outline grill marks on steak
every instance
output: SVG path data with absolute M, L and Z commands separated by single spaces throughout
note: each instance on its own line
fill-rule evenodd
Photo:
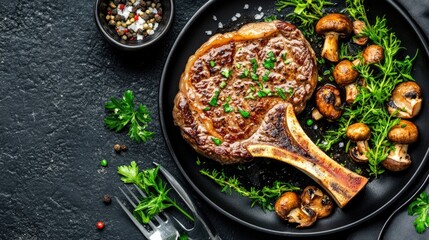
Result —
M 251 156 L 245 148 L 242 142 L 252 137 L 261 125 L 266 114 L 277 104 L 283 102 L 288 102 L 292 104 L 296 113 L 301 112 L 305 107 L 306 102 L 311 96 L 317 84 L 317 70 L 314 52 L 299 30 L 292 24 L 278 21 L 267 23 L 254 23 L 246 25 L 236 32 L 215 35 L 198 49 L 194 55 L 189 58 L 185 71 L 182 75 L 173 113 L 175 124 L 179 126 L 183 136 L 193 147 L 199 153 L 225 164 L 240 162 L 250 160 Z M 274 69 L 266 69 L 264 63 L 272 52 L 275 57 Z M 271 92 L 271 96 L 261 97 L 257 93 L 262 90 Z M 240 110 L 249 111 L 250 115 L 247 119 L 240 114 Z M 233 108 L 233 112 L 225 112 L 223 107 L 227 104 Z M 231 71 L 231 75 L 227 78 L 222 75 L 222 71 Z M 217 106 L 211 106 L 218 90 Z M 218 146 L 213 142 L 213 138 L 221 140 L 222 144 Z M 275 93 L 282 90 L 286 99 Z M 257 82 L 251 78 L 254 72 L 258 77 Z M 261 77 L 265 75 L 269 77 L 265 82 Z M 222 82 L 226 83 L 222 89 Z M 245 76 L 246 71 L 250 72 Z

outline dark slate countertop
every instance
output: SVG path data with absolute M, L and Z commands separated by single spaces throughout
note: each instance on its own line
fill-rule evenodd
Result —
M 115 168 L 135 160 L 142 167 L 151 167 L 152 161 L 158 161 L 175 175 L 182 177 L 168 151 L 160 127 L 158 109 L 158 89 L 164 63 L 175 39 L 190 18 L 207 1 L 203 0 L 177 0 L 174 24 L 156 48 L 139 55 L 124 53 L 115 49 L 104 40 L 94 24 L 92 11 L 94 1 L 12 1 L 0 0 L 0 84 L 0 239 L 142 239 L 141 235 L 124 214 L 117 204 L 104 205 L 100 198 L 105 194 L 118 195 L 120 182 Z M 154 131 L 154 139 L 142 144 L 132 143 L 125 133 L 115 133 L 105 128 L 102 120 L 106 115 L 103 104 L 112 96 L 120 97 L 127 88 L 133 90 L 137 100 L 147 106 L 153 117 L 150 129 Z M 204 206 L 223 239 L 281 239 L 243 226 L 220 214 L 197 197 L 200 204 Z M 429 0 L 399 0 L 424 29 L 429 35 Z M 363 236 L 358 232 L 349 231 L 330 237 L 358 239 Z M 130 150 L 116 155 L 112 147 L 115 143 L 126 144 Z M 371 239 L 379 224 L 359 226 L 368 230 L 366 239 Z M 107 225 L 102 232 L 95 228 L 96 221 L 104 221 Z M 99 163 L 102 158 L 109 161 L 108 168 L 102 168 Z M 384 219 L 383 215 L 377 219 Z

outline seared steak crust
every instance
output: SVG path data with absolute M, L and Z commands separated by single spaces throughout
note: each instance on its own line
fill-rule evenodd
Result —
M 182 135 L 187 142 L 198 152 L 223 164 L 229 164 L 251 160 L 251 156 L 244 146 L 244 141 L 249 140 L 259 127 L 268 111 L 281 102 L 288 102 L 292 104 L 296 113 L 301 112 L 305 107 L 306 102 L 311 96 L 317 84 L 317 70 L 315 53 L 300 31 L 293 25 L 287 22 L 275 21 L 267 23 L 254 23 L 248 24 L 235 32 L 214 35 L 195 52 L 189 59 L 180 81 L 179 91 L 175 98 L 173 113 L 175 124 L 180 127 Z

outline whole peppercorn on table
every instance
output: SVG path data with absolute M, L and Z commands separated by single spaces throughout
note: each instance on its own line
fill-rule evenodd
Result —
M 175 40 L 187 22 L 199 8 L 205 4 L 205 0 L 175 0 L 176 10 L 172 27 L 159 43 L 141 53 L 128 53 L 122 52 L 109 45 L 97 30 L 92 15 L 93 1 L 10 1 L 0 0 L 2 5 L 0 27 L 0 77 L 1 81 L 0 96 L 0 239 L 142 239 L 141 235 L 122 210 L 110 196 L 120 196 L 119 188 L 120 181 L 116 171 L 118 166 L 127 164 L 134 159 L 143 168 L 150 168 L 153 161 L 157 161 L 183 182 L 186 182 L 169 153 L 161 132 L 158 113 L 158 90 L 164 64 Z M 127 89 L 133 89 L 139 101 L 147 106 L 154 120 L 148 126 L 153 132 L 153 138 L 145 143 L 137 143 L 130 141 L 126 133 L 115 133 L 107 129 L 102 120 L 106 116 L 104 104 L 112 96 L 119 97 Z M 161 16 L 140 3 L 140 10 L 132 8 L 126 16 L 127 1 L 114 1 L 114 5 L 124 4 L 123 13 L 116 11 L 112 5 L 107 18 L 123 39 L 140 39 L 156 30 L 156 24 Z M 267 234 L 244 226 L 218 212 L 196 194 L 192 194 L 199 206 L 203 208 L 222 239 L 289 239 L 284 237 Z M 416 186 L 405 193 L 403 199 L 375 218 L 354 228 L 319 238 L 324 239 L 376 239 L 383 224 L 391 212 L 415 190 Z M 422 28 L 424 33 L 429 36 L 429 5 L 427 1 L 415 0 L 397 0 Z M 162 6 L 152 0 L 150 8 L 159 10 Z

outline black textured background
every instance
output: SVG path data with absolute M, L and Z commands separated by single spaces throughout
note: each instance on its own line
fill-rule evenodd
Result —
M 152 160 L 159 162 L 177 176 L 182 177 L 170 156 L 161 133 L 158 112 L 158 91 L 163 65 L 176 36 L 191 17 L 206 1 L 202 0 L 176 0 L 176 12 L 173 26 L 163 40 L 150 51 L 144 51 L 137 55 L 124 53 L 112 48 L 102 37 L 95 26 L 92 13 L 94 2 L 89 0 L 74 1 L 58 0 L 25 1 L 21 0 L 12 1 L 0 0 L 0 239 L 142 239 L 140 234 L 115 202 L 105 207 L 100 198 L 105 194 L 118 195 L 119 178 L 115 168 L 136 159 L 140 167 L 151 167 Z M 153 120 L 149 128 L 155 132 L 153 140 L 140 144 L 132 143 L 125 133 L 115 133 L 106 129 L 102 121 L 105 116 L 104 103 L 112 96 L 120 97 L 127 88 L 133 90 L 139 102 L 146 104 L 152 114 Z M 239 225 L 214 210 L 199 200 L 223 239 L 277 239 L 278 237 L 263 234 Z M 429 0 L 399 0 L 406 8 L 429 35 Z M 349 231 L 328 238 L 375 239 L 381 222 L 387 216 L 383 215 L 367 224 L 359 226 L 356 230 L 366 229 L 366 233 Z M 114 153 L 112 147 L 115 143 L 128 144 L 129 151 L 119 154 Z M 96 221 L 104 221 L 107 225 L 102 232 L 95 228 Z M 108 168 L 101 168 L 99 162 L 104 158 L 110 162 Z

